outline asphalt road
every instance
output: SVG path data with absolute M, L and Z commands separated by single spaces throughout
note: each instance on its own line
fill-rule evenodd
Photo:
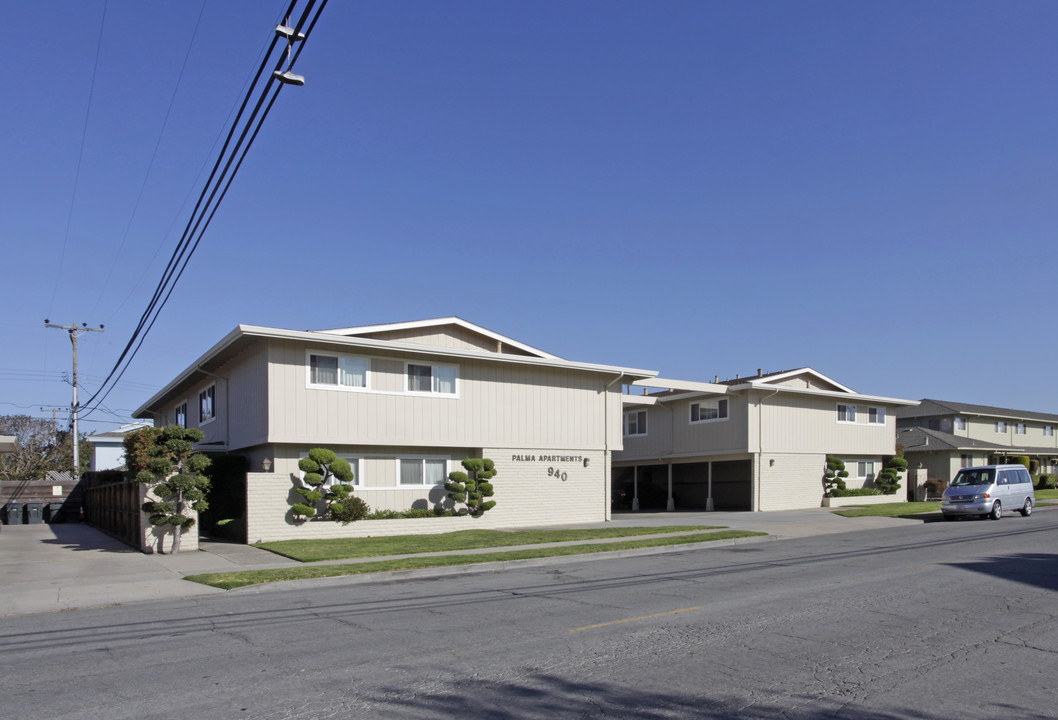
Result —
M 370 584 L 338 579 L 249 588 L 197 599 L 4 619 L 0 636 L 0 711 L 5 718 L 604 718 L 922 718 L 1053 718 L 1058 680 L 1058 510 L 1000 520 L 943 522 L 733 547 L 611 560 L 595 559 L 473 575 Z

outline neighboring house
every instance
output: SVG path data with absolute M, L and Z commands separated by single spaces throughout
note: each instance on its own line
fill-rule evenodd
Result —
M 1055 434 L 1058 423 L 1058 415 L 924 398 L 917 407 L 902 408 L 896 412 L 898 433 L 897 442 L 903 446 L 911 469 L 920 466 L 927 470 L 928 478 L 949 482 L 961 467 L 1005 462 L 1012 456 L 1029 456 L 1033 472 L 1051 473 L 1058 472 L 1058 439 Z
M 125 469 L 125 460 L 124 439 L 129 433 L 153 425 L 148 422 L 138 422 L 123 425 L 112 431 L 90 435 L 84 438 L 93 445 L 93 455 L 90 465 L 90 471 Z
M 820 507 L 823 495 L 823 476 L 826 454 L 841 456 L 851 476 L 846 481 L 850 488 L 867 486 L 882 468 L 885 457 L 895 455 L 895 421 L 892 414 L 896 409 L 918 404 L 914 401 L 860 394 L 808 367 L 715 383 L 645 380 L 633 385 L 668 389 L 643 395 L 624 395 L 624 449 L 614 454 L 614 502 L 641 508 L 744 510 L 771 510 Z
M 434 320 L 320 331 L 298 331 L 241 325 L 201 356 L 133 414 L 161 426 L 172 423 L 203 430 L 200 450 L 237 452 L 246 455 L 253 470 L 247 480 L 248 541 L 401 532 L 440 532 L 464 526 L 501 527 L 600 521 L 609 518 L 610 453 L 621 448 L 622 385 L 654 376 L 650 371 L 568 361 L 452 316 Z M 327 521 L 295 522 L 290 508 L 300 473 L 297 462 L 315 447 L 329 448 L 352 463 L 357 494 L 374 509 L 431 508 L 449 504 L 442 483 L 467 457 L 488 457 L 496 462 L 496 507 L 481 518 L 452 518 L 417 521 L 368 521 L 345 526 Z

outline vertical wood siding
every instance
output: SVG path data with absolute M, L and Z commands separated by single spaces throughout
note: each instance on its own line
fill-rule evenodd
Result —
M 372 358 L 372 382 L 386 392 L 360 392 L 307 388 L 304 344 L 274 342 L 269 351 L 268 388 L 269 441 L 326 444 L 442 446 L 496 446 L 603 447 L 605 419 L 603 390 L 608 380 L 606 375 L 558 368 L 546 368 L 462 358 L 452 363 L 459 366 L 459 397 L 423 396 L 387 391 L 398 381 L 402 392 L 404 367 L 402 359 L 367 353 L 358 353 Z M 611 442 L 620 443 L 620 387 L 611 392 Z

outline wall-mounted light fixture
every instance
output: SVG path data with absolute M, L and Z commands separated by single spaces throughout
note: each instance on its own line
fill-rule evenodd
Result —
M 773 458 L 769 460 L 769 466 L 772 466 L 772 468 L 775 464 L 775 459 Z
M 267 473 L 271 471 L 272 465 L 272 460 L 268 458 L 264 458 L 261 463 L 263 472 Z
M 584 467 L 588 467 L 590 463 L 590 459 L 588 458 L 584 458 L 583 461 L 583 465 Z

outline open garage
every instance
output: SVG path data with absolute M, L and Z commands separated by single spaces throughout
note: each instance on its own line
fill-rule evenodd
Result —
M 752 510 L 752 459 L 714 461 L 676 462 L 672 464 L 672 490 L 673 510 L 707 510 L 710 488 L 710 468 L 711 464 L 713 510 Z M 664 510 L 668 508 L 669 495 L 668 490 L 669 468 L 668 464 L 645 464 L 614 468 L 613 481 L 613 509 L 618 510 L 629 510 L 633 508 L 632 499 L 638 494 L 639 510 Z

